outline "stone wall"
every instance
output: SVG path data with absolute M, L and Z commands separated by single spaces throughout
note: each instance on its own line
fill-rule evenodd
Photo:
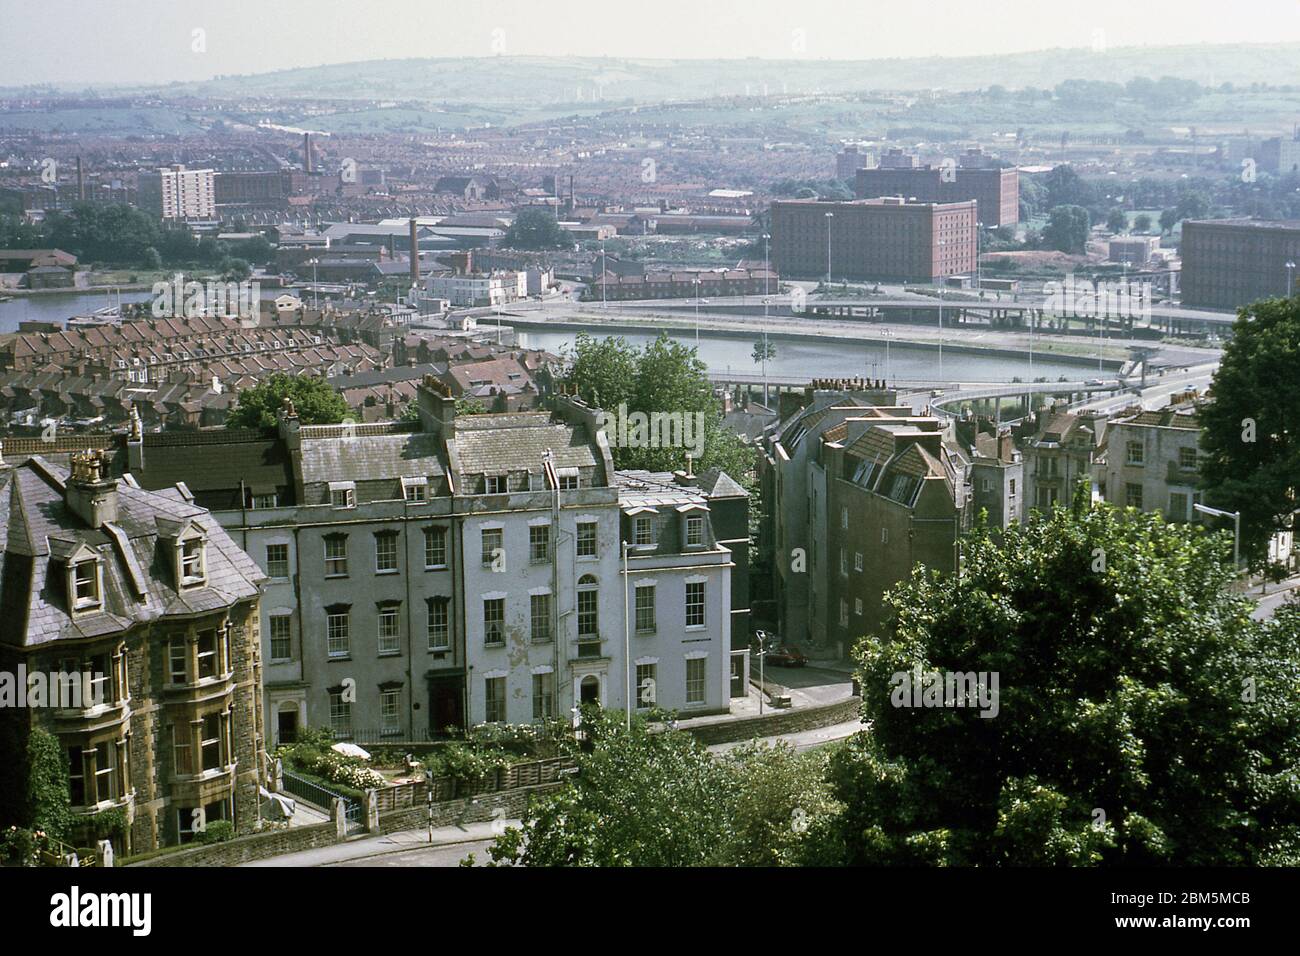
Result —
M 439 827 L 468 823 L 486 822 L 496 819 L 521 819 L 526 814 L 530 798 L 554 792 L 567 784 L 560 782 L 449 801 L 434 804 L 433 825 Z M 387 813 L 380 818 L 380 832 L 385 833 L 423 828 L 428 825 L 427 806 L 420 806 Z M 496 815 L 498 809 L 503 812 Z
M 282 829 L 236 838 L 226 842 L 167 853 L 129 866 L 144 867 L 210 867 L 233 866 L 256 860 L 335 844 L 339 841 L 337 823 L 330 821 L 310 826 Z
M 790 710 L 772 711 L 760 717 L 724 721 L 685 728 L 706 746 L 816 729 L 850 721 L 859 716 L 860 698 L 851 697 L 833 704 Z

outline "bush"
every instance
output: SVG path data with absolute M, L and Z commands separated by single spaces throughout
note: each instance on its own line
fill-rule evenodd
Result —
M 234 835 L 233 823 L 225 820 L 218 820 L 209 824 L 195 836 L 196 842 L 206 845 L 229 841 Z

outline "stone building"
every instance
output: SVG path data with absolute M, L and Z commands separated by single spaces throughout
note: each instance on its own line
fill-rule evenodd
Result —
M 230 821 L 237 833 L 252 832 L 259 820 L 259 788 L 265 781 L 259 598 L 264 575 L 182 485 L 147 492 L 130 478 L 112 479 L 107 454 L 99 450 L 73 454 L 70 472 L 36 456 L 0 470 L 0 670 L 49 676 L 49 698 L 0 709 L 3 823 L 17 817 L 25 786 L 27 742 L 35 727 L 55 735 L 69 758 L 72 808 L 85 827 L 74 839 L 90 841 L 91 819 L 104 811 L 121 811 L 127 827 L 112 837 L 117 853 L 137 853 L 193 839 L 198 831 L 218 820 Z

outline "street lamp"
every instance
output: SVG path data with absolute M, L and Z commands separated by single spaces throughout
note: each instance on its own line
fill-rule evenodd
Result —
M 1231 517 L 1234 521 L 1234 570 L 1239 569 L 1240 511 L 1231 512 L 1213 508 L 1199 503 L 1193 503 L 1193 509 L 1198 512 L 1217 517 Z
M 1295 293 L 1295 289 L 1293 276 L 1296 263 L 1292 260 L 1288 260 L 1285 264 L 1288 274 L 1287 297 L 1292 297 Z
M 318 259 L 314 257 L 310 260 L 313 270 L 313 306 L 315 310 L 319 311 L 319 302 L 318 298 L 319 294 L 317 278 L 317 271 Z
M 827 268 L 826 283 L 828 290 L 831 284 L 832 267 L 831 266 L 831 221 L 834 216 L 834 212 L 826 212 L 825 217 L 827 224 Z
M 601 246 L 602 268 L 601 282 L 602 298 L 602 308 L 607 308 L 607 299 L 606 295 L 607 285 L 607 271 L 605 247 L 603 242 Z
M 886 329 L 882 329 L 881 334 L 885 342 L 885 349 L 886 353 L 885 360 L 885 381 L 887 386 L 891 378 L 890 371 L 890 355 L 889 351 L 890 347 L 889 341 L 893 334 L 892 330 Z
M 760 711 L 760 716 L 763 716 L 763 705 L 765 690 L 765 675 L 764 664 L 766 651 L 765 644 L 766 631 L 759 630 L 754 633 L 759 645 L 760 685 L 760 695 L 759 699 Z
M 697 348 L 699 344 L 699 316 L 701 278 L 697 275 L 694 280 L 696 294 L 695 299 L 695 340 Z

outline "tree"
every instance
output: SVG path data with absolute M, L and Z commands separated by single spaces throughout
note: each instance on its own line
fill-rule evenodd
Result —
M 809 844 L 821 862 L 881 864 L 1001 864 L 1240 865 L 1300 861 L 1300 792 L 1293 783 L 1300 766 L 1299 614 L 1266 624 L 1251 620 L 1252 603 L 1228 588 L 1234 576 L 1228 539 L 1193 525 L 1165 524 L 1160 516 L 1089 501 L 1086 485 L 1071 504 L 1002 531 L 1000 540 L 981 527 L 966 544 L 963 574 L 944 577 L 921 568 L 887 597 L 891 617 L 881 631 L 857 646 L 864 713 L 872 728 L 832 757 L 830 775 L 844 813 L 820 826 Z M 945 688 L 920 707 L 903 683 L 933 673 L 982 675 L 990 694 L 967 707 L 943 706 Z
M 1112 233 L 1119 234 L 1127 232 L 1129 228 L 1128 218 L 1126 213 L 1121 208 L 1114 208 L 1108 213 L 1106 221 L 1106 229 Z
M 1179 216 L 1174 209 L 1168 208 L 1160 212 L 1159 221 L 1162 235 L 1166 233 L 1171 233 L 1174 227 L 1179 220 Z
M 1143 213 L 1137 215 L 1134 220 L 1133 225 L 1134 230 L 1138 233 L 1146 233 L 1151 229 L 1152 221 L 1150 215 Z
M 37 728 L 30 735 L 27 755 L 28 827 L 34 831 L 43 831 L 49 836 L 62 841 L 71 835 L 75 820 L 71 805 L 69 757 L 58 738 L 44 730 Z
M 225 281 L 244 281 L 251 275 L 251 266 L 246 260 L 235 258 L 223 259 L 219 267 Z
M 573 240 L 569 233 L 559 226 L 554 215 L 550 211 L 539 208 L 526 208 L 520 211 L 504 238 L 504 245 L 508 248 L 524 250 L 542 250 L 566 248 L 573 246 Z
M 752 354 L 753 361 L 757 364 L 762 363 L 764 366 L 768 360 L 774 360 L 776 356 L 776 348 L 774 344 L 764 340 L 756 341 L 753 347 Z
M 1300 366 L 1300 298 L 1262 300 L 1240 310 L 1212 383 L 1213 400 L 1200 409 L 1201 445 L 1204 457 L 1199 474 L 1209 502 L 1222 510 L 1241 511 L 1242 553 L 1256 565 L 1265 557 L 1268 538 L 1278 531 L 1290 529 L 1300 502 L 1297 478 L 1300 473 L 1300 391 L 1295 387 L 1297 370 Z
M 228 415 L 226 423 L 229 427 L 267 428 L 276 426 L 276 415 L 286 397 L 291 400 L 302 425 L 339 423 L 349 414 L 349 407 L 341 394 L 323 379 L 312 376 L 298 376 L 276 373 L 253 387 L 240 392 L 237 407 Z
M 1043 240 L 1049 248 L 1068 253 L 1085 253 L 1091 224 L 1088 210 L 1075 204 L 1051 208 L 1049 221 L 1042 233 Z
M 729 765 L 713 757 L 692 735 L 684 732 L 652 732 L 644 718 L 637 716 L 628 731 L 623 714 L 584 708 L 581 724 L 590 741 L 589 750 L 565 740 L 564 753 L 576 762 L 578 771 L 567 788 L 533 802 L 524 828 L 507 830 L 488 850 L 493 862 L 540 866 L 698 866 L 712 863 L 731 832 L 726 809 L 733 789 Z

